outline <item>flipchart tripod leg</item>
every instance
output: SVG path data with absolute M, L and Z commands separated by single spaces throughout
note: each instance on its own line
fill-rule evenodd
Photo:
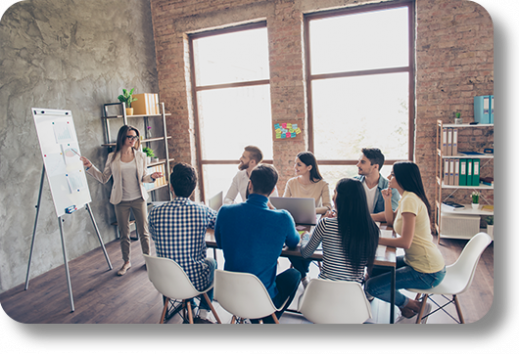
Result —
M 35 206 L 36 208 L 36 213 L 33 232 L 32 237 L 29 259 L 27 269 L 26 279 L 25 286 L 25 290 L 27 290 L 29 285 L 29 280 L 30 268 L 33 250 L 36 230 L 39 213 L 41 199 L 42 193 L 42 189 L 44 180 L 45 172 L 45 166 L 43 166 L 41 175 L 40 186 L 37 205 Z
M 65 269 L 66 273 L 68 289 L 71 308 L 71 312 L 75 312 L 74 304 L 70 274 L 68 263 L 64 238 L 63 232 L 63 228 L 62 223 L 65 221 L 60 217 L 58 217 L 58 221 L 60 230 L 61 240 L 63 253 Z
M 92 212 L 90 208 L 88 203 L 87 202 L 86 207 L 86 208 L 89 214 L 98 238 L 100 244 L 104 253 L 107 262 L 110 270 L 114 269 L 113 268 L 108 255 L 100 234 L 98 227 L 96 223 Z

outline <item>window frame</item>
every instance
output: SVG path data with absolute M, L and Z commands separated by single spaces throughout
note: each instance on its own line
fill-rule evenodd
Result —
M 341 9 L 305 14 L 304 19 L 305 70 L 307 94 L 307 113 L 308 147 L 309 151 L 314 151 L 314 126 L 312 92 L 312 82 L 318 80 L 359 76 L 398 73 L 408 73 L 409 80 L 408 117 L 408 160 L 412 161 L 414 156 L 415 122 L 415 10 L 414 1 L 397 1 L 392 3 L 363 5 L 350 8 Z M 375 11 L 392 9 L 408 7 L 408 22 L 409 30 L 408 34 L 409 56 L 408 58 L 409 62 L 408 66 L 379 69 L 351 71 L 312 75 L 311 70 L 310 21 L 314 20 Z M 359 160 L 348 160 L 344 159 L 334 160 L 327 160 L 319 159 L 319 165 L 356 165 Z M 397 160 L 386 160 L 385 163 L 389 165 L 394 164 Z
M 196 81 L 194 51 L 193 44 L 193 40 L 206 37 L 223 34 L 261 28 L 267 28 L 267 21 L 263 20 L 257 22 L 220 29 L 206 31 L 190 34 L 188 35 L 191 73 L 191 93 L 193 105 L 196 155 L 199 178 L 200 197 L 201 201 L 206 201 L 203 166 L 206 165 L 237 165 L 240 163 L 239 159 L 231 160 L 210 160 L 202 159 L 200 126 L 197 95 L 199 91 L 229 88 L 246 87 L 265 85 L 270 85 L 270 74 L 268 79 L 238 82 L 222 84 L 199 86 Z M 265 159 L 263 163 L 273 164 L 273 160 Z

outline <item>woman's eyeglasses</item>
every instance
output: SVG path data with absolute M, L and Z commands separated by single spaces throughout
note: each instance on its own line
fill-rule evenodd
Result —
M 133 140 L 137 140 L 138 138 L 138 136 L 126 136 L 127 139 Z

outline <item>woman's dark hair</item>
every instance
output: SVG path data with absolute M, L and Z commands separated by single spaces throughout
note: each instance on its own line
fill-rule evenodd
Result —
M 425 192 L 419 168 L 416 164 L 410 161 L 398 161 L 393 166 L 393 174 L 397 181 L 400 186 L 406 191 L 412 192 L 416 194 L 424 203 L 426 205 L 429 216 L 431 215 L 431 208 Z
M 380 230 L 371 217 L 368 207 L 366 195 L 363 185 L 359 180 L 348 178 L 344 178 L 339 180 L 336 186 L 336 204 L 337 216 L 342 243 L 345 253 L 353 266 L 356 267 L 360 266 L 365 262 L 367 263 L 368 273 L 370 273 L 373 265 L 378 244 Z
M 196 186 L 197 182 L 197 177 L 195 169 L 191 165 L 184 163 L 178 163 L 173 167 L 173 171 L 170 175 L 170 183 L 173 189 L 176 196 L 179 197 L 189 198 Z
M 115 153 L 119 152 L 122 148 L 125 143 L 128 132 L 133 130 L 136 134 L 138 138 L 135 145 L 134 144 L 134 148 L 138 150 L 140 146 L 140 138 L 139 140 L 140 135 L 139 131 L 134 127 L 129 125 L 123 125 L 119 130 L 117 138 Z
M 308 165 L 312 165 L 312 169 L 310 171 L 310 180 L 315 183 L 316 183 L 323 179 L 322 175 L 320 174 L 316 159 L 312 152 L 300 152 L 296 157 L 303 163 L 308 166 Z

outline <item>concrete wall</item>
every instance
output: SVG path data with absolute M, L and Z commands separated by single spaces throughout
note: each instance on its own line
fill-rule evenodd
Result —
M 155 52 L 149 0 L 37 0 L 16 3 L 3 15 L 0 26 L 0 82 L 0 186 L 1 190 L 0 223 L 0 293 L 24 282 L 32 235 L 42 166 L 42 160 L 30 107 L 67 109 L 72 111 L 82 154 L 90 158 L 94 164 L 103 169 L 107 152 L 101 145 L 104 141 L 101 113 L 102 103 L 116 102 L 122 89 L 135 87 L 137 92 L 158 92 Z M 58 224 L 48 184 L 45 179 L 31 270 L 31 278 L 63 264 Z M 86 209 L 65 217 L 64 230 L 69 260 L 100 246 Z M 102 185 L 88 176 L 92 201 L 91 206 L 105 243 L 116 238 L 115 228 L 109 225 L 116 219 L 109 200 L 110 184 Z M 112 259 L 114 266 L 119 266 L 120 260 Z

